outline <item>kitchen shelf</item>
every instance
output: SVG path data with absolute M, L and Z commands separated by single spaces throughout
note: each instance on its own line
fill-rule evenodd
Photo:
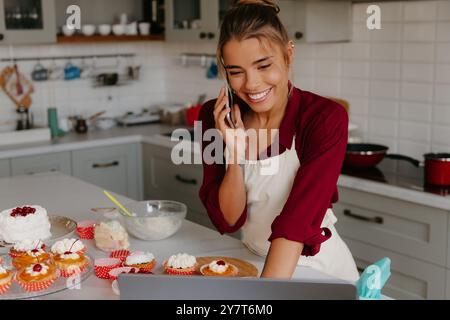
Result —
M 89 36 L 79 35 L 67 36 L 57 35 L 57 43 L 63 43 L 67 44 L 74 43 L 88 43 L 111 42 L 120 42 L 143 41 L 164 41 L 165 39 L 164 35 L 153 35 L 143 36 L 139 35 L 133 36 L 128 35 L 118 36 L 113 35 L 105 36 L 97 35 Z

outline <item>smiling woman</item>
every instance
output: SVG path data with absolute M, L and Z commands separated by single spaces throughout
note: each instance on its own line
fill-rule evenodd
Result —
M 267 258 L 261 277 L 290 278 L 297 264 L 311 267 L 339 278 L 354 281 L 359 277 L 352 255 L 334 227 L 336 219 L 331 208 L 338 198 L 337 181 L 343 163 L 348 136 L 348 114 L 341 105 L 329 99 L 296 88 L 289 80 L 289 73 L 294 57 L 294 47 L 278 17 L 279 8 L 271 0 L 237 0 L 223 19 L 217 53 L 217 59 L 222 62 L 220 71 L 227 79 L 236 103 L 232 106 L 227 106 L 228 99 L 223 88 L 217 99 L 204 104 L 200 113 L 203 132 L 212 128 L 217 129 L 225 147 L 225 163 L 211 163 L 203 159 L 204 179 L 200 191 L 200 197 L 212 221 L 221 233 L 234 232 L 242 227 L 242 240 L 249 250 Z M 230 127 L 225 120 L 230 111 L 233 115 L 234 128 Z M 257 139 L 250 139 L 249 130 L 258 132 Z M 212 143 L 202 141 L 203 152 Z M 267 172 L 266 167 L 276 167 L 278 170 Z

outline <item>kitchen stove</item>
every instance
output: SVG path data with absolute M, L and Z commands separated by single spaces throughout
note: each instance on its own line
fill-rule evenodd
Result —
M 412 190 L 435 194 L 446 197 L 446 196 L 450 196 L 450 186 L 446 187 L 433 186 L 425 184 L 424 169 L 415 167 L 408 162 L 400 160 L 395 160 L 387 158 L 384 158 L 382 162 L 375 167 L 367 169 L 342 168 L 342 174 L 349 176 L 355 177 L 400 187 Z

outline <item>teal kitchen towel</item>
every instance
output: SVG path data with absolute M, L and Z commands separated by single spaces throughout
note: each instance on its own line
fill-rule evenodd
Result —
M 381 290 L 384 286 L 389 278 L 391 274 L 390 270 L 391 260 L 387 257 L 382 259 L 369 266 L 364 270 L 356 284 L 358 295 L 360 300 L 377 300 L 381 299 Z

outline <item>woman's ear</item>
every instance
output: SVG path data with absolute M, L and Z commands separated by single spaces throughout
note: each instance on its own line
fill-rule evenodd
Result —
M 295 48 L 295 45 L 293 41 L 291 39 L 288 43 L 287 47 L 288 59 L 288 66 L 289 68 L 292 64 L 294 59 Z

